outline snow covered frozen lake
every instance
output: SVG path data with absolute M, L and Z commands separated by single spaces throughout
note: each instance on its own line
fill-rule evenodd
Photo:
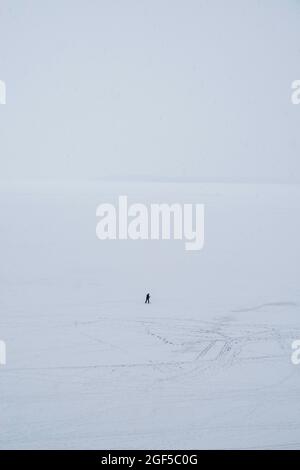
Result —
M 7 349 L 7 364 L 0 367 L 0 449 L 124 449 L 281 448 L 300 449 L 300 367 L 291 363 L 291 343 L 300 337 L 300 189 L 298 185 L 111 183 L 3 184 L 0 189 L 0 230 L 1 252 L 0 283 L 0 339 L 5 341 Z M 99 241 L 96 237 L 96 208 L 100 202 L 115 202 L 120 194 L 126 194 L 132 202 L 205 203 L 205 243 L 202 251 L 186 252 L 181 241 Z M 145 292 L 151 292 L 151 305 L 144 305 Z

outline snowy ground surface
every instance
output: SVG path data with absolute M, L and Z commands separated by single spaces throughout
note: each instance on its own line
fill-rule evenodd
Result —
M 300 367 L 291 364 L 291 342 L 300 338 L 300 187 L 287 185 L 147 184 L 56 184 L 2 185 L 0 191 L 0 338 L 7 344 L 7 366 L 0 366 L 0 449 L 95 448 L 102 449 L 169 448 L 300 448 Z M 201 252 L 185 252 L 183 242 L 149 241 L 100 242 L 95 235 L 97 205 L 102 202 L 116 202 L 119 194 L 129 195 L 129 202 L 197 202 L 206 204 L 205 246 Z M 144 305 L 144 295 L 148 290 L 152 296 L 152 305 Z

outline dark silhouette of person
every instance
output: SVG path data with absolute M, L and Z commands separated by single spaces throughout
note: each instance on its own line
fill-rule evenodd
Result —
M 149 304 L 150 302 L 150 295 L 148 292 L 146 296 L 145 305 L 146 303 Z

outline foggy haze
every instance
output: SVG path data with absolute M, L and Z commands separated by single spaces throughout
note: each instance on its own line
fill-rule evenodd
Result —
M 300 77 L 300 2 L 295 0 L 235 1 L 125 1 L 65 1 L 42 2 L 36 0 L 17 2 L 2 0 L 0 6 L 0 79 L 5 81 L 7 90 L 6 106 L 0 106 L 0 143 L 1 179 L 91 179 L 104 178 L 163 179 L 300 182 L 299 147 L 300 106 L 291 105 L 291 83 Z

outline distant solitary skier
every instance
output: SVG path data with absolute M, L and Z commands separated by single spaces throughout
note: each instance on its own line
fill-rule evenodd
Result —
M 146 296 L 145 304 L 149 304 L 150 302 L 150 295 L 148 292 Z

